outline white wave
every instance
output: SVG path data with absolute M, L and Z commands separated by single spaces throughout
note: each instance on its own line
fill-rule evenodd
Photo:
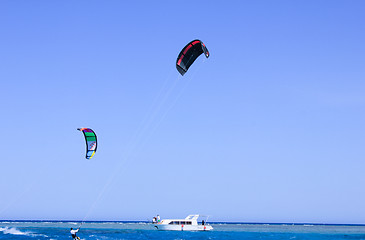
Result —
M 76 225 L 81 224 L 77 222 L 66 222 L 67 224 L 71 224 Z
M 35 234 L 31 232 L 23 232 L 15 228 L 11 228 L 7 227 L 4 228 L 0 227 L 0 232 L 3 232 L 3 234 L 20 235 L 35 237 L 36 236 L 48 237 L 47 235 L 41 234 Z
M 6 227 L 4 228 L 0 228 L 0 232 L 3 232 L 5 234 L 20 235 L 27 235 L 31 233 L 23 232 L 22 232 L 18 230 L 15 228 L 10 228 Z
M 15 228 L 10 228 L 6 227 L 4 228 L 0 228 L 0 232 L 3 232 L 5 234 L 20 235 L 22 235 L 31 236 L 29 235 L 33 233 L 28 232 L 23 232 L 19 230 L 18 230 Z

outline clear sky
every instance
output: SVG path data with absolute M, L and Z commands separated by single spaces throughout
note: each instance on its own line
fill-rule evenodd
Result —
M 146 220 L 157 214 L 163 217 L 183 217 L 192 213 L 209 214 L 213 221 L 349 223 L 365 223 L 365 1 L 112 1 L 4 1 L 0 2 L 0 147 L 0 219 L 101 220 Z M 192 39 L 201 39 L 212 53 L 209 59 L 201 55 L 183 78 L 175 69 L 177 54 Z M 85 160 L 85 143 L 78 127 L 90 127 L 98 134 L 98 150 L 93 159 Z

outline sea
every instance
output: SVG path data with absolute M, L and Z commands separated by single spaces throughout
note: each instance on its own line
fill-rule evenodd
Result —
M 129 240 L 145 239 L 188 240 L 192 239 L 207 240 L 211 239 L 222 240 L 244 239 L 249 240 L 265 239 L 270 240 L 290 239 L 301 240 L 338 240 L 342 239 L 346 240 L 365 239 L 365 225 L 337 225 L 315 224 L 271 224 L 239 223 L 210 223 L 215 230 L 203 232 L 173 231 L 159 231 L 154 228 L 151 223 L 145 222 L 84 222 L 78 234 L 81 239 L 102 240 L 124 239 Z M 78 228 L 81 223 L 73 221 L 0 221 L 0 239 L 35 239 L 45 240 L 72 239 L 70 232 L 70 228 Z

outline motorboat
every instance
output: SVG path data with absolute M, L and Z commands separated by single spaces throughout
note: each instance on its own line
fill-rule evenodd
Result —
M 159 220 L 159 215 L 158 218 L 154 218 L 153 222 L 152 222 L 154 227 L 159 230 L 163 230 L 182 231 L 209 231 L 213 229 L 214 228 L 210 225 L 206 223 L 207 219 L 200 222 L 198 222 L 198 218 L 203 216 L 197 214 L 195 215 L 190 215 L 188 216 L 184 219 L 167 219 Z

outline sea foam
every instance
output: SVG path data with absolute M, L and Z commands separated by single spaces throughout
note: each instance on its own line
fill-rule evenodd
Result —
M 21 235 L 34 237 L 38 236 L 47 237 L 49 236 L 42 234 L 35 234 L 31 232 L 23 232 L 13 227 L 12 228 L 6 227 L 0 227 L 0 232 L 3 232 L 3 234 L 17 235 Z

